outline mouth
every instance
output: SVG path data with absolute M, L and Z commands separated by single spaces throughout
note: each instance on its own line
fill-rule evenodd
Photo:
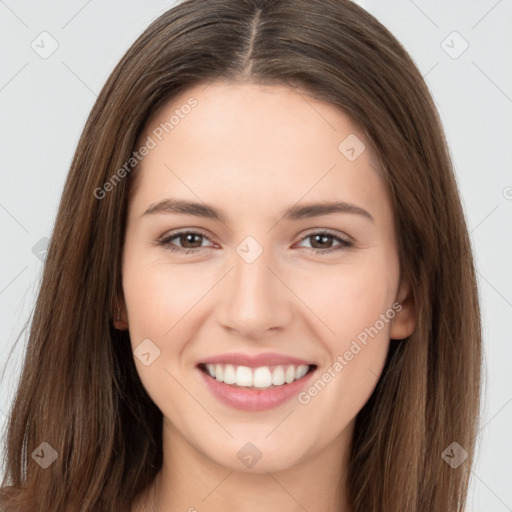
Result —
M 219 382 L 235 387 L 256 390 L 265 390 L 288 385 L 299 380 L 315 370 L 317 366 L 313 364 L 308 365 L 302 364 L 276 365 L 253 367 L 229 364 L 213 364 L 201 363 L 197 366 L 203 373 Z
M 261 411 L 274 408 L 287 402 L 300 393 L 312 378 L 317 368 L 315 364 L 306 365 L 302 364 L 295 364 L 252 367 L 229 364 L 221 364 L 201 363 L 196 366 L 204 383 L 211 393 L 222 403 L 234 408 L 249 411 Z

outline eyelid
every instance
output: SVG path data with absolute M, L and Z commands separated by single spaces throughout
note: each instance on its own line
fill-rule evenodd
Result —
M 297 236 L 301 235 L 300 241 L 308 236 L 319 233 L 326 234 L 331 236 L 340 238 L 347 242 L 355 243 L 353 239 L 349 236 L 344 233 L 333 229 L 317 227 L 318 228 L 311 228 L 305 231 L 301 231 Z

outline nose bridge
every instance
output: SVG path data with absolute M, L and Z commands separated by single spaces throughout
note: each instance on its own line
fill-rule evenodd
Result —
M 289 294 L 285 287 L 275 275 L 276 260 L 270 249 L 264 248 L 254 237 L 248 237 L 236 247 L 236 253 L 233 258 L 233 269 L 228 279 L 229 283 L 227 295 L 222 302 L 220 321 L 223 325 L 239 331 L 249 337 L 258 336 L 268 329 L 285 326 L 290 317 Z
M 265 248 L 252 237 L 248 237 L 236 249 L 236 256 L 234 260 L 234 272 L 232 277 L 233 285 L 233 299 L 239 300 L 239 305 L 249 310 L 257 307 L 261 312 L 264 304 L 270 305 L 270 301 L 276 300 L 280 293 L 275 288 L 275 277 L 269 269 L 275 259 L 271 253 L 270 248 Z

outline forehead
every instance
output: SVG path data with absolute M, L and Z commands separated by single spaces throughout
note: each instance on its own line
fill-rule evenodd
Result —
M 284 85 L 261 85 L 250 83 L 213 82 L 209 84 L 200 84 L 182 92 L 165 103 L 152 115 L 138 145 L 152 139 L 152 148 L 137 169 L 137 188 L 132 201 L 139 210 L 168 195 L 214 203 L 218 200 L 234 207 L 243 203 L 247 209 L 266 210 L 276 203 L 288 205 L 304 200 L 349 200 L 369 205 L 377 200 L 387 202 L 387 186 L 382 178 L 375 151 L 362 129 L 339 108 Z

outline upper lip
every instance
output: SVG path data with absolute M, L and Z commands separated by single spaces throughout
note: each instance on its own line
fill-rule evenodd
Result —
M 254 355 L 239 353 L 229 353 L 213 356 L 201 361 L 199 364 L 231 364 L 237 366 L 245 366 L 254 368 L 263 366 L 282 365 L 313 365 L 314 363 L 298 358 L 292 356 L 268 352 Z

